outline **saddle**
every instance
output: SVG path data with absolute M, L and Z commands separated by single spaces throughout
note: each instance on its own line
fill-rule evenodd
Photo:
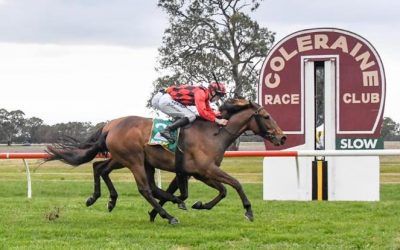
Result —
M 164 129 L 174 121 L 156 118 L 154 120 L 153 118 L 153 123 L 151 132 L 150 137 L 148 143 L 148 145 L 161 145 L 165 149 L 173 153 L 175 153 L 177 146 L 180 129 L 179 128 L 171 133 L 175 139 L 175 143 L 171 144 L 167 139 L 162 136 L 161 137 L 160 131 L 164 130 Z

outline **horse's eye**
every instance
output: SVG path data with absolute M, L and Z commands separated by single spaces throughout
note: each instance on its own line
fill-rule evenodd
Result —
M 263 117 L 266 119 L 270 119 L 270 117 L 271 116 L 267 115 Z

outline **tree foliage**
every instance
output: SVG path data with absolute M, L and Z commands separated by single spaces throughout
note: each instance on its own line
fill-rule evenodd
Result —
M 83 140 L 105 125 L 105 121 L 94 125 L 89 122 L 75 122 L 61 123 L 50 125 L 45 124 L 42 119 L 36 117 L 26 118 L 24 112 L 20 110 L 10 111 L 0 108 L 0 143 L 6 143 L 10 145 L 12 143 L 23 143 L 27 142 L 32 143 L 54 143 L 59 141 L 61 137 L 69 136 L 81 140 Z M 381 132 L 383 139 L 387 141 L 400 141 L 400 124 L 389 117 L 384 117 Z M 256 136 L 242 136 L 240 140 L 247 141 L 260 141 L 261 139 Z
M 5 139 L 9 145 L 10 145 L 14 137 L 19 136 L 23 133 L 22 129 L 25 123 L 24 119 L 24 115 L 25 115 L 21 110 L 17 110 L 8 112 L 8 111 L 4 109 L 0 109 L 0 122 L 1 126 L 0 129 L 0 133 Z
M 381 131 L 381 135 L 384 140 L 391 141 L 396 140 L 400 140 L 400 124 L 396 122 L 392 119 L 389 117 L 384 117 L 384 118 Z
M 94 125 L 88 122 L 77 122 L 59 123 L 51 126 L 44 124 L 43 120 L 37 117 L 25 118 L 25 114 L 21 110 L 9 111 L 5 109 L 0 109 L 0 143 L 6 143 L 10 145 L 13 143 L 53 143 L 59 141 L 60 138 L 67 136 L 73 137 L 79 140 L 83 140 L 93 133 L 98 129 L 106 123 L 101 123 Z
M 165 77 L 158 78 L 154 83 L 155 90 L 169 85 L 175 82 L 193 83 L 214 81 L 212 73 L 216 75 L 217 79 L 228 84 L 234 95 L 255 99 L 260 67 L 263 60 L 274 41 L 274 33 L 262 27 L 247 14 L 254 11 L 258 8 L 260 1 L 232 0 L 196 0 L 192 1 L 182 0 L 159 0 L 158 5 L 169 17 L 169 26 L 165 31 L 162 45 L 159 49 L 159 62 L 158 71 L 167 73 Z

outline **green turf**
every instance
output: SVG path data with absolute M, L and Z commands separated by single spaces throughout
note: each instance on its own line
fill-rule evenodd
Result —
M 166 209 L 180 220 L 180 224 L 175 226 L 168 225 L 166 221 L 158 218 L 155 223 L 148 222 L 147 211 L 151 208 L 140 196 L 134 183 L 124 181 L 115 183 L 120 195 L 117 206 L 111 214 L 106 209 L 107 191 L 93 207 L 88 208 L 83 204 L 93 188 L 90 180 L 73 181 L 55 179 L 54 181 L 44 180 L 34 180 L 33 185 L 34 198 L 29 201 L 26 197 L 26 183 L 22 180 L 0 180 L 0 249 L 26 248 L 33 249 L 96 249 L 103 248 L 114 249 L 118 248 L 141 249 L 223 249 L 227 248 L 240 249 L 244 248 L 253 249 L 348 249 L 352 248 L 393 249 L 400 247 L 400 185 L 382 185 L 381 202 L 267 202 L 262 200 L 262 184 L 244 184 L 244 188 L 253 205 L 255 221 L 251 223 L 244 218 L 241 203 L 235 191 L 228 187 L 228 196 L 216 207 L 210 211 L 181 211 L 171 204 L 167 205 Z M 190 197 L 186 204 L 191 204 L 198 200 L 207 201 L 217 193 L 200 183 L 190 182 Z M 60 214 L 57 219 L 54 214 Z
M 163 220 L 159 219 L 154 223 L 149 223 L 146 213 L 149 207 L 138 194 L 133 183 L 115 183 L 120 193 L 120 200 L 115 210 L 111 214 L 106 211 L 106 198 L 101 198 L 92 208 L 86 208 L 83 203 L 91 187 L 90 182 L 72 182 L 68 181 L 52 182 L 38 182 L 34 185 L 35 197 L 31 200 L 26 199 L 22 181 L 5 181 L 0 184 L 0 193 L 1 201 L 0 248 L 58 249 L 63 248 L 95 249 L 102 248 L 137 248 L 172 249 L 181 248 L 219 249 L 228 247 L 257 249 L 262 248 L 300 248 L 304 249 L 319 248 L 370 248 L 379 249 L 400 247 L 400 185 L 383 185 L 382 190 L 382 202 L 266 202 L 261 200 L 261 184 L 245 184 L 245 190 L 253 203 L 255 222 L 249 222 L 244 219 L 243 210 L 236 194 L 230 188 L 228 197 L 212 211 L 181 211 L 169 204 L 166 208 L 180 219 L 181 223 L 176 226 L 169 225 Z M 212 197 L 213 192 L 199 183 L 191 183 L 189 204 L 197 199 L 206 200 Z M 52 220 L 47 218 L 59 212 L 59 218 Z
M 211 211 L 181 210 L 169 203 L 165 209 L 180 220 L 180 225 L 172 226 L 158 217 L 155 223 L 149 223 L 147 213 L 151 206 L 139 194 L 131 174 L 126 170 L 119 170 L 111 174 L 120 195 L 116 209 L 110 214 L 106 208 L 108 192 L 102 182 L 103 195 L 93 207 L 86 208 L 85 201 L 92 191 L 92 177 L 90 163 L 78 168 L 69 167 L 57 162 L 50 163 L 40 166 L 36 160 L 29 161 L 32 173 L 33 196 L 30 200 L 26 198 L 26 174 L 21 160 L 8 160 L 0 161 L 0 249 L 227 249 L 386 249 L 400 249 L 400 184 L 381 184 L 381 202 L 283 202 L 262 200 L 261 158 L 245 158 L 243 159 L 225 159 L 222 168 L 236 177 L 243 183 L 244 189 L 253 205 L 255 221 L 251 223 L 244 218 L 244 212 L 239 197 L 233 189 L 228 187 L 228 196 Z M 188 206 L 198 200 L 207 201 L 216 196 L 216 191 L 198 182 L 190 181 Z M 397 176 L 400 171 L 400 162 L 388 159 L 381 161 L 381 178 Z M 174 175 L 163 173 L 163 181 L 170 180 Z

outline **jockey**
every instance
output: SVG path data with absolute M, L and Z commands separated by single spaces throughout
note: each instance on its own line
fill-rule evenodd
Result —
M 174 118 L 179 118 L 170 125 L 165 128 L 165 129 L 159 133 L 171 143 L 175 142 L 171 135 L 171 132 L 180 127 L 182 127 L 194 121 L 197 115 L 206 120 L 217 123 L 218 125 L 225 126 L 229 122 L 225 119 L 221 119 L 217 118 L 217 114 L 210 108 L 210 102 L 214 102 L 217 101 L 226 94 L 225 86 L 221 83 L 213 82 L 206 88 L 201 86 L 183 85 L 175 85 L 161 91 L 154 96 L 152 100 L 152 106 L 166 114 Z M 195 112 L 188 108 L 188 106 L 195 106 Z

